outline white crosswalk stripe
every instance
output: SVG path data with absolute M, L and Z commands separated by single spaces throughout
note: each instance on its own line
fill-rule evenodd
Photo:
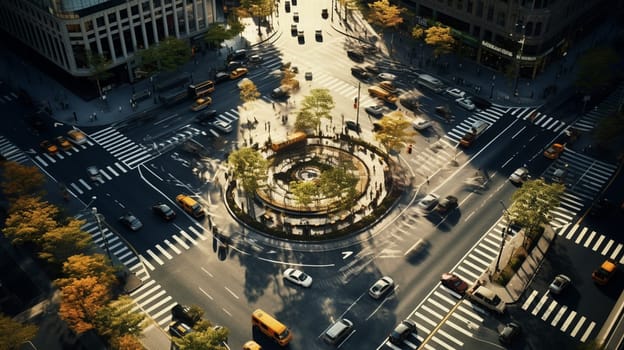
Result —
M 155 157 L 157 155 L 151 153 L 149 149 L 134 142 L 117 130 L 111 127 L 109 127 L 87 135 L 99 145 L 121 161 L 124 165 L 130 169 L 133 169 L 139 165 Z

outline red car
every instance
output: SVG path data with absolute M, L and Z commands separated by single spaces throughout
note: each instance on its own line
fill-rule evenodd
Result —
M 456 275 L 451 273 L 444 273 L 440 279 L 442 285 L 461 295 L 465 294 L 465 293 L 468 288 L 468 284 Z

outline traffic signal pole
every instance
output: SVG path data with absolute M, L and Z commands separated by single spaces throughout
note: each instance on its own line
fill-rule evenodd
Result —
M 360 102 L 361 86 L 361 84 L 359 81 L 358 83 L 358 91 L 356 99 L 354 106 L 356 109 L 356 124 L 359 128 L 359 118 L 360 110 L 359 106 Z

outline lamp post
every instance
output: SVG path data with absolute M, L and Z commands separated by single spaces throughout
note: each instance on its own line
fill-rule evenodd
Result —
M 490 99 L 494 98 L 493 97 L 493 93 L 495 85 L 495 81 L 496 77 L 494 74 L 492 77 L 491 88 L 490 95 Z
M 91 209 L 92 213 L 96 219 L 97 221 L 99 232 L 100 234 L 103 238 L 105 247 L 111 266 L 115 266 L 113 264 L 112 256 L 110 250 L 108 239 L 102 230 L 102 224 L 101 222 L 103 215 L 99 213 L 98 212 L 96 207 L 92 207 Z
M 517 27 L 520 26 L 522 31 L 522 38 L 519 42 L 520 44 L 520 48 L 518 53 L 516 53 L 515 60 L 516 68 L 516 72 L 514 84 L 514 96 L 518 96 L 519 95 L 518 90 L 518 86 L 520 71 L 520 61 L 523 55 L 523 53 L 526 37 L 525 25 L 516 24 Z M 510 34 L 511 37 L 514 34 Z
M 507 218 L 507 227 L 502 230 L 501 234 L 502 238 L 499 252 L 498 254 L 494 272 L 499 272 L 499 266 L 500 260 L 503 250 L 505 243 L 505 239 L 510 227 L 511 223 L 511 218 L 509 213 L 503 201 L 499 201 L 499 202 L 503 208 L 503 212 L 504 212 Z

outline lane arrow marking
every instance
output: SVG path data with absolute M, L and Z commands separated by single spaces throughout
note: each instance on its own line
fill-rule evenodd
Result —
M 346 259 L 353 254 L 353 251 L 345 251 L 341 253 L 343 256 L 343 260 Z

